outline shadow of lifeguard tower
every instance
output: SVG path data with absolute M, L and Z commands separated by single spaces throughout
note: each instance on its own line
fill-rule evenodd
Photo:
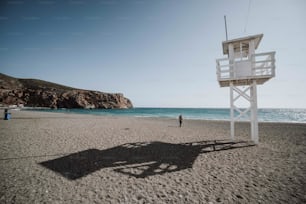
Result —
M 157 141 L 146 142 L 128 143 L 106 149 L 89 149 L 46 161 L 40 162 L 39 164 L 46 168 L 55 172 L 70 180 L 74 180 L 78 179 L 105 168 L 110 168 L 114 171 L 128 176 L 132 176 L 136 178 L 145 178 L 149 176 L 159 175 L 184 170 L 192 167 L 197 157 L 201 154 L 217 151 L 231 150 L 238 148 L 252 147 L 254 144 L 249 142 L 241 141 L 213 140 L 215 141 L 204 141 L 185 143 L 179 143 L 175 144 Z
M 275 52 L 257 53 L 256 55 L 255 51 L 258 47 L 264 34 L 255 35 L 241 38 L 224 41 L 222 44 L 223 48 L 223 54 L 229 57 L 216 60 L 217 77 L 220 87 L 230 87 L 230 102 L 231 110 L 230 108 L 231 124 L 231 139 L 234 139 L 235 134 L 234 127 L 235 122 L 246 116 L 250 119 L 251 127 L 251 138 L 257 145 L 259 141 L 258 132 L 257 105 L 257 85 L 263 84 L 273 77 L 275 76 Z M 238 99 L 244 99 L 251 105 L 247 108 L 242 108 L 237 106 Z

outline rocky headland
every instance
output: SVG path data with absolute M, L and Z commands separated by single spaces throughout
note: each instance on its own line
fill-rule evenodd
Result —
M 0 73 L 0 103 L 2 106 L 15 105 L 30 107 L 66 108 L 107 109 L 125 109 L 133 107 L 132 102 L 121 93 L 107 93 L 96 91 L 78 89 L 54 83 L 36 79 L 20 79 L 5 75 Z

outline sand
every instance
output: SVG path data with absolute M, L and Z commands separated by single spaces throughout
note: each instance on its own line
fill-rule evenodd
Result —
M 250 142 L 249 123 L 240 123 L 236 125 L 236 141 L 229 140 L 229 122 L 223 121 L 209 121 L 185 120 L 181 129 L 176 120 L 166 119 L 119 117 L 113 117 L 21 111 L 12 111 L 12 120 L 0 120 L 0 203 L 188 203 L 306 203 L 306 124 L 266 123 L 259 123 L 260 144 L 254 145 Z

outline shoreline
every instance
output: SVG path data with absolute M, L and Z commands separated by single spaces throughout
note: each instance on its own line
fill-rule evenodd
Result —
M 119 115 L 113 114 L 115 115 L 108 114 L 110 115 L 83 113 L 79 113 L 71 111 L 72 112 L 66 111 L 68 112 L 61 112 L 43 111 L 46 110 L 52 110 L 50 109 L 26 109 L 16 110 L 12 109 L 13 111 L 17 111 L 36 112 L 48 113 L 63 114 L 72 114 L 86 116 L 86 115 L 90 116 L 107 117 L 122 117 L 141 118 L 158 119 L 162 119 L 177 120 L 177 118 L 173 117 L 167 117 L 155 116 L 157 117 L 151 116 L 143 116 L 123 115 Z M 306 124 L 306 122 L 302 121 L 303 122 L 293 121 L 260 121 L 259 119 L 258 124 L 263 123 L 268 123 L 275 124 L 273 123 L 282 124 Z M 214 121 L 219 122 L 217 121 L 224 122 L 230 122 L 230 119 L 210 119 L 188 118 L 183 118 L 183 120 L 194 121 L 209 121 L 213 122 Z M 241 120 L 239 121 L 235 121 L 235 123 L 248 123 L 251 121 L 245 120 Z M 70 109 L 66 109 L 64 110 L 68 110 Z
M 183 115 L 183 119 L 188 120 L 215 121 L 224 121 L 226 122 L 231 121 L 230 117 L 230 113 L 226 114 L 223 112 L 212 113 L 208 111 L 215 110 L 221 110 L 230 111 L 230 108 L 159 108 L 155 107 L 151 108 L 136 107 L 131 109 L 68 109 L 64 108 L 58 109 L 53 109 L 46 107 L 10 107 L 9 110 L 29 111 L 40 112 L 47 112 L 73 114 L 89 115 L 104 116 L 117 116 L 141 118 L 154 118 L 177 119 L 178 115 Z M 306 124 L 306 109 L 298 108 L 258 108 L 258 123 L 279 123 L 302 124 Z M 236 123 L 245 122 L 249 122 L 249 119 L 247 117 L 234 122 Z M 0 110 L 4 110 L 6 107 L 0 107 Z M 162 110 L 156 113 L 155 111 L 151 112 L 153 110 Z M 192 111 L 199 109 L 199 113 Z M 171 112 L 167 112 L 170 110 L 175 110 Z M 298 109 L 302 112 L 297 112 Z M 140 111 L 136 111 L 139 109 Z

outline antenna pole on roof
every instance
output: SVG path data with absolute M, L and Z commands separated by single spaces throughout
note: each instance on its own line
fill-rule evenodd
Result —
M 227 28 L 226 15 L 224 15 L 225 27 L 226 37 L 226 41 L 228 41 L 228 37 Z

